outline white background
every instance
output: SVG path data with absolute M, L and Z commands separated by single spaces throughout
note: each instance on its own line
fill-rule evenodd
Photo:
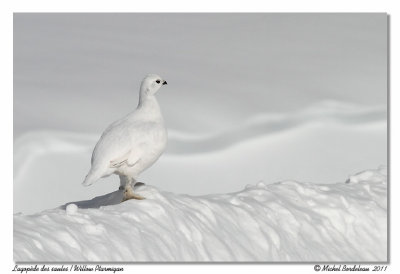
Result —
M 279 5 L 270 3 L 258 8 L 254 5 L 238 6 L 234 3 L 221 3 L 217 5 L 215 1 L 203 2 L 202 6 L 183 6 L 179 2 L 157 3 L 153 2 L 139 8 L 137 3 L 127 6 L 120 6 L 115 3 L 107 5 L 104 1 L 92 1 L 84 3 L 76 1 L 65 1 L 61 4 L 50 1 L 20 1 L 8 5 L 2 9 L 1 20 L 2 37 L 5 38 L 2 44 L 2 86 L 2 126 L 3 133 L 2 140 L 2 166 L 7 175 L 4 179 L 4 185 L 2 209 L 2 215 L 8 222 L 3 227 L 4 242 L 2 253 L 4 270 L 9 271 L 13 268 L 12 255 L 12 225 L 11 221 L 12 203 L 11 199 L 12 195 L 12 128 L 12 50 L 12 12 L 29 11 L 33 12 L 40 11 L 57 11 L 66 12 L 83 11 L 94 12 L 133 11 L 223 11 L 234 11 L 243 12 L 248 11 L 283 12 L 388 12 L 391 16 L 390 24 L 391 34 L 391 83 L 391 118 L 394 122 L 398 116 L 394 102 L 398 102 L 396 78 L 392 76 L 397 74 L 396 66 L 398 62 L 397 55 L 394 49 L 400 48 L 395 29 L 399 26 L 395 6 L 395 1 L 381 1 L 380 4 L 370 1 L 333 1 L 329 4 L 318 1 L 303 1 L 299 3 L 292 1 L 281 1 Z M 220 271 L 240 272 L 249 270 L 264 273 L 269 270 L 274 273 L 297 272 L 303 271 L 307 273 L 314 272 L 311 265 L 298 266 L 292 265 L 248 265 L 222 266 L 218 265 L 196 266 L 190 265 L 168 266 L 158 265 L 150 267 L 146 265 L 125 266 L 125 268 L 140 272 L 155 271 L 182 271 L 181 273 L 189 271 L 207 271 L 211 268 Z M 396 262 L 395 244 L 398 238 L 396 234 L 398 223 L 391 213 L 391 242 L 392 252 L 391 261 Z M 397 178 L 395 167 L 391 177 L 391 197 L 395 198 L 398 191 L 395 183 Z M 396 166 L 392 163 L 397 163 L 396 154 L 398 147 L 395 143 L 391 143 L 392 167 Z M 396 140 L 399 136 L 396 126 L 392 121 L 392 130 L 391 140 Z M 396 212 L 397 204 L 396 199 L 391 199 L 391 212 Z M 389 272 L 394 272 L 395 266 L 393 262 L 389 267 Z
M 19 13 L 14 15 L 14 103 L 14 212 L 34 213 L 73 201 L 89 199 L 115 190 L 119 184 L 117 176 L 105 177 L 86 189 L 80 184 L 89 170 L 90 153 L 104 128 L 113 121 L 133 110 L 137 103 L 137 91 L 141 78 L 149 72 L 157 72 L 169 83 L 156 94 L 169 132 L 167 149 L 157 163 L 136 178 L 161 190 L 192 195 L 202 195 L 240 191 L 246 185 L 262 181 L 267 184 L 290 179 L 297 181 L 330 184 L 344 181 L 352 174 L 387 164 L 387 15 L 383 13 L 364 14 L 348 13 L 284 13 L 216 13 L 161 13 L 91 13 L 35 14 Z

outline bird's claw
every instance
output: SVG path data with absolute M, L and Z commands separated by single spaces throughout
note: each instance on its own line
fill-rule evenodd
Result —
M 124 201 L 132 199 L 141 200 L 145 199 L 144 197 L 134 193 L 132 189 L 133 188 L 125 188 L 123 195 L 123 198 L 121 202 L 125 202 Z

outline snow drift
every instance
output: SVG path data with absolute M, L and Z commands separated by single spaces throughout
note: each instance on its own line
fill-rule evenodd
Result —
M 234 126 L 225 128 L 221 125 L 220 131 L 195 135 L 184 129 L 179 130 L 168 127 L 168 141 L 167 150 L 156 164 L 141 174 L 139 179 L 152 184 L 166 191 L 198 195 L 235 192 L 241 190 L 245 184 L 261 181 L 274 182 L 294 178 L 299 181 L 314 182 L 329 184 L 342 181 L 348 176 L 367 167 L 374 167 L 386 164 L 387 154 L 387 135 L 386 106 L 378 107 L 371 107 L 330 100 L 325 100 L 311 106 L 304 106 L 300 111 L 275 113 L 266 112 L 238 122 Z M 82 188 L 80 183 L 85 177 L 90 167 L 91 153 L 102 132 L 86 134 L 76 132 L 44 130 L 26 133 L 14 142 L 14 213 L 31 214 L 76 200 L 87 200 L 113 191 L 119 187 L 119 179 L 114 176 L 102 179 L 100 183 L 90 188 Z M 172 174 L 171 170 L 179 171 Z
M 152 186 L 144 185 L 136 186 L 136 191 L 147 199 L 142 201 L 132 200 L 119 204 L 123 193 L 118 191 L 87 201 L 71 203 L 61 207 L 32 215 L 14 214 L 14 259 L 19 262 L 45 261 L 118 261 L 122 262 L 139 261 L 287 261 L 387 261 L 387 177 L 386 166 L 375 170 L 368 170 L 350 177 L 346 182 L 327 185 L 285 181 L 267 185 L 261 182 L 256 185 L 249 185 L 242 191 L 229 194 L 219 194 L 203 196 L 192 196 L 160 191 Z

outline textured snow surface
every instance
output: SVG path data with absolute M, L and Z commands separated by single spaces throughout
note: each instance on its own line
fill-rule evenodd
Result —
M 149 185 L 136 186 L 136 192 L 148 199 L 140 201 L 130 200 L 120 204 L 122 193 L 118 191 L 88 201 L 74 202 L 58 208 L 31 215 L 14 214 L 14 259 L 19 262 L 26 261 L 210 261 L 385 261 L 387 257 L 387 179 L 386 166 L 375 170 L 367 170 L 349 177 L 346 182 L 326 185 L 285 181 L 267 185 L 261 182 L 255 185 L 248 185 L 241 192 L 200 196 L 192 196 L 161 191 Z

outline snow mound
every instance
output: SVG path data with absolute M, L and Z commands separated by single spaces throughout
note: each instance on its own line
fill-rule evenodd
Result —
M 368 170 L 352 176 L 344 183 L 325 185 L 287 181 L 267 185 L 261 182 L 255 185 L 249 185 L 243 190 L 237 193 L 200 196 L 191 196 L 160 191 L 152 186 L 144 185 L 135 186 L 136 192 L 147 198 L 141 201 L 131 200 L 121 203 L 122 191 L 117 191 L 88 201 L 74 202 L 58 208 L 32 215 L 14 214 L 14 260 L 19 262 L 42 261 L 122 261 L 265 261 L 387 261 L 387 177 L 386 166 L 375 170 Z

